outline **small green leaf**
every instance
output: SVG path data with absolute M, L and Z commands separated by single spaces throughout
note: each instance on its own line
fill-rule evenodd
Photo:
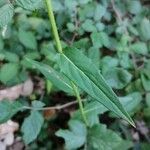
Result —
M 96 28 L 93 21 L 89 19 L 85 20 L 86 21 L 82 24 L 82 28 L 87 32 L 91 32 L 96 31 Z
M 71 80 L 76 84 L 83 90 L 88 93 L 88 94 L 99 102 L 101 103 L 110 110 L 117 114 L 119 116 L 123 118 L 128 121 L 128 122 L 134 126 L 134 124 L 132 120 L 119 101 L 117 96 L 116 95 L 112 90 L 106 83 L 100 72 L 92 62 L 92 61 L 85 56 L 78 50 L 73 48 L 69 48 L 64 51 L 65 55 L 63 54 L 59 54 L 58 63 L 60 67 L 62 72 Z
M 132 76 L 129 72 L 121 68 L 112 68 L 108 70 L 104 75 L 105 78 L 107 83 L 108 83 L 108 85 L 115 89 L 121 89 L 125 87 L 128 83 L 130 83 Z
M 0 35 L 0 51 L 3 50 L 4 46 L 4 43 L 2 37 Z
M 34 36 L 33 32 L 27 31 L 23 31 L 25 30 L 20 29 L 18 34 L 20 42 L 27 48 L 35 50 L 36 48 L 37 50 L 37 43 L 35 35 Z
M 146 41 L 150 40 L 150 20 L 149 20 L 146 18 L 145 18 L 141 21 L 140 28 L 140 34 L 141 32 L 140 36 Z
M 0 123 L 3 123 L 7 121 L 19 111 L 21 110 L 23 106 L 22 105 L 22 104 L 16 101 L 12 102 L 9 102 L 8 100 L 4 100 L 0 102 Z
M 39 9 L 41 7 L 42 1 L 43 0 L 16 0 L 17 4 L 21 7 L 28 10 L 32 10 Z
M 15 62 L 13 63 L 19 62 L 19 58 L 17 54 L 7 51 L 2 52 L 4 53 L 5 57 L 4 59 L 10 62 Z
M 141 12 L 142 8 L 141 4 L 139 0 L 130 0 L 132 1 L 128 1 L 127 7 L 128 5 L 128 11 L 129 9 L 130 13 L 135 14 L 137 14 Z
M 140 93 L 139 92 L 135 92 L 133 93 L 132 93 L 124 97 L 120 97 L 120 101 L 122 104 L 126 109 L 129 114 L 133 114 L 137 111 L 135 111 L 137 107 L 138 108 L 139 105 L 142 99 L 142 97 Z
M 4 84 L 8 82 L 14 78 L 16 76 L 17 76 L 18 71 L 19 67 L 19 65 L 15 63 L 6 63 L 8 64 L 4 64 L 0 69 L 0 81 L 4 83 Z
M 91 39 L 94 47 L 99 48 L 103 47 L 101 46 L 109 47 L 110 45 L 110 43 L 108 35 L 104 32 L 93 32 L 91 35 Z
M 6 25 L 10 22 L 12 18 L 14 13 L 14 9 L 12 4 L 10 3 L 8 4 L 6 4 L 0 8 L 0 27 L 2 27 Z
M 125 143 L 124 142 L 127 144 L 128 143 L 128 146 L 125 146 L 127 147 L 122 150 L 127 150 L 132 147 L 132 143 L 130 142 L 127 142 L 123 140 L 122 141 L 121 137 L 114 132 L 108 129 L 107 129 L 105 125 L 99 124 L 94 126 L 90 129 L 89 130 L 88 135 L 88 139 L 87 144 L 88 150 L 120 150 L 119 148 L 121 144 Z
M 106 12 L 106 8 L 105 7 L 101 5 L 97 5 L 95 9 L 94 19 L 95 21 L 99 21 L 105 14 Z
M 35 100 L 35 101 L 32 102 L 32 106 L 35 108 L 41 108 L 45 106 L 45 104 L 43 102 Z
M 70 32 L 74 32 L 76 28 L 73 23 L 67 23 L 67 27 Z
M 112 68 L 114 68 L 118 66 L 119 62 L 119 60 L 113 57 L 109 56 L 106 56 L 102 58 L 100 62 L 102 71 L 102 74 L 104 74 L 110 70 Z
M 69 81 L 64 79 L 60 73 L 59 73 L 49 66 L 45 64 L 34 61 L 30 59 L 26 58 L 27 61 L 36 68 L 48 79 L 52 82 L 54 86 L 55 86 L 59 89 L 68 93 L 73 94 L 73 91 L 71 86 L 70 85 Z
M 87 133 L 86 126 L 81 122 L 77 120 L 73 120 L 69 121 L 69 126 L 70 130 L 64 130 L 60 129 L 60 130 L 56 132 L 56 135 L 59 137 L 61 137 L 65 139 L 65 146 L 67 150 L 70 150 L 80 148 L 86 141 L 86 137 Z
M 100 61 L 100 50 L 98 48 L 92 47 L 88 50 L 88 57 L 93 60 L 93 61 L 97 67 L 99 67 Z
M 21 130 L 23 134 L 23 139 L 27 145 L 28 144 L 30 143 L 34 140 L 35 140 L 40 132 L 42 126 L 44 122 L 43 116 L 37 111 L 31 111 L 31 113 L 29 117 L 25 118 L 25 119 L 21 128 Z
M 146 75 L 142 74 L 141 73 L 141 78 L 143 86 L 146 91 L 150 91 L 150 80 Z
M 146 96 L 146 102 L 148 107 L 150 108 L 150 93 L 147 93 Z
M 148 53 L 148 49 L 146 43 L 142 42 L 138 42 L 133 44 L 130 46 L 130 49 L 136 53 L 146 55 Z
M 99 115 L 104 113 L 104 112 L 108 111 L 108 109 L 100 103 L 96 101 L 91 100 L 90 102 L 86 102 L 84 108 L 84 113 L 86 116 L 86 117 L 89 127 L 91 127 L 96 124 L 99 124 Z M 73 119 L 76 119 L 80 120 L 78 119 L 82 120 L 82 118 L 81 114 L 79 110 L 78 110 L 74 113 L 73 114 Z

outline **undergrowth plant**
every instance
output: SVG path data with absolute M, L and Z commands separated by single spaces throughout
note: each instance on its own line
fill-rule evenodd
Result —
M 72 44 L 64 44 L 60 39 L 53 11 L 51 0 L 22 0 L 8 1 L 0 1 L 0 25 L 2 29 L 2 36 L 4 36 L 8 30 L 8 24 L 12 19 L 15 13 L 17 14 L 20 10 L 15 10 L 15 7 L 22 7 L 21 11 L 33 11 L 32 13 L 36 15 L 38 9 L 42 9 L 47 10 L 49 19 L 51 32 L 54 38 L 54 43 L 57 53 L 54 52 L 53 58 L 53 62 L 55 65 L 50 66 L 50 64 L 33 60 L 34 56 L 28 56 L 23 57 L 23 63 L 30 68 L 35 68 L 41 72 L 52 84 L 60 90 L 71 96 L 75 96 L 79 106 L 80 114 L 78 111 L 73 115 L 68 124 L 70 130 L 60 130 L 56 132 L 56 135 L 65 139 L 66 149 L 77 149 L 84 145 L 84 149 L 95 150 L 106 150 L 110 148 L 112 150 L 121 148 L 121 144 L 126 145 L 125 149 L 130 148 L 132 144 L 129 142 L 124 140 L 116 133 L 106 128 L 106 126 L 98 123 L 93 125 L 90 119 L 90 110 L 94 109 L 95 105 L 90 105 L 84 108 L 84 100 L 81 94 L 86 93 L 96 106 L 100 102 L 99 111 L 105 112 L 109 109 L 112 113 L 112 115 L 126 120 L 130 124 L 135 127 L 135 124 L 122 104 L 119 99 L 102 75 L 100 70 L 96 63 L 92 59 L 87 57 L 82 51 L 81 49 L 86 49 L 84 46 L 84 42 L 81 41 L 81 47 L 79 48 Z M 60 109 L 56 106 L 52 107 L 47 107 L 43 102 L 36 100 L 29 105 L 22 103 L 19 100 L 12 102 L 4 100 L 0 104 L 0 123 L 3 123 L 12 118 L 16 113 L 29 110 L 30 111 L 30 115 L 24 119 L 21 129 L 24 142 L 28 145 L 36 139 L 41 130 L 44 120 L 42 113 L 43 110 Z M 33 35 L 29 32 L 25 33 L 20 27 L 19 32 L 19 37 L 25 36 L 25 40 L 21 40 L 22 44 L 29 49 L 38 49 L 37 45 L 33 39 L 32 42 L 28 38 L 34 39 Z M 98 41 L 99 37 L 106 37 L 105 33 L 98 34 L 97 32 L 93 32 L 91 36 L 93 47 L 100 48 L 102 44 L 107 47 L 111 47 L 111 45 L 108 46 L 108 41 L 101 38 L 102 41 Z M 126 51 L 126 46 L 130 39 L 125 28 L 124 30 L 125 34 L 122 38 L 121 45 L 117 47 L 124 50 L 120 51 Z M 104 11 L 102 5 L 96 10 L 100 12 L 95 16 L 95 20 L 98 20 Z M 123 21 L 119 16 L 118 21 L 120 28 L 118 26 L 118 33 L 122 27 Z M 95 26 L 88 29 L 88 26 L 92 26 L 89 19 L 83 26 L 89 30 Z M 15 64 L 10 65 L 10 71 L 13 67 L 17 71 L 19 67 Z M 131 76 L 124 71 L 122 71 L 129 79 L 121 79 L 124 80 L 131 80 Z M 110 71 L 110 76 L 121 70 Z M 112 0 L 113 7 L 117 15 L 118 13 Z M 74 26 L 70 23 L 68 27 L 73 30 Z M 116 86 L 121 89 L 124 85 L 121 84 Z M 49 27 L 43 25 L 48 31 Z M 2 83 L 7 83 L 4 78 Z M 132 32 L 136 32 L 131 26 Z M 14 58 L 12 59 L 16 59 L 16 56 L 12 54 Z M 144 38 L 149 39 L 146 35 Z M 109 63 L 109 58 L 106 62 Z M 133 8 L 131 11 L 135 11 Z M 100 28 L 103 25 L 99 25 Z M 51 52 L 51 49 L 47 50 Z M 91 113 L 95 113 L 92 110 Z

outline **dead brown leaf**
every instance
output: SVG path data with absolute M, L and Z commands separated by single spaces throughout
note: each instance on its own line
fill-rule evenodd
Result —
M 29 96 L 33 91 L 33 83 L 31 79 L 28 79 L 28 80 L 21 84 L 8 88 L 1 90 L 0 91 L 0 101 L 4 99 L 13 100 L 17 99 L 18 97 L 22 95 L 23 96 Z
M 19 128 L 19 124 L 10 120 L 5 123 L 0 125 L 0 150 L 6 150 L 6 147 L 12 145 L 14 142 L 14 132 L 18 130 Z

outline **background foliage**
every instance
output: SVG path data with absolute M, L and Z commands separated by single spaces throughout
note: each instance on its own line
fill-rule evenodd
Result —
M 89 57 L 100 70 L 109 85 L 110 85 L 120 98 L 120 101 L 135 121 L 138 128 L 134 129 L 121 119 L 117 119 L 116 115 L 110 112 L 103 106 L 95 101 L 81 90 L 80 92 L 84 102 L 86 115 L 90 128 L 87 129 L 81 118 L 77 105 L 75 105 L 56 111 L 45 111 L 43 116 L 40 110 L 44 106 L 44 102 L 47 106 L 60 105 L 75 100 L 70 88 L 62 80 L 61 83 L 56 79 L 49 77 L 48 81 L 40 72 L 47 76 L 47 70 L 51 70 L 55 76 L 61 76 L 52 69 L 59 71 L 56 55 L 56 49 L 44 4 L 42 0 L 22 0 L 10 1 L 0 0 L 0 27 L 1 31 L 0 40 L 0 89 L 4 89 L 8 87 L 14 86 L 24 82 L 29 78 L 33 79 L 34 86 L 34 90 L 30 96 L 21 96 L 20 99 L 12 103 L 6 101 L 0 102 L 0 123 L 4 122 L 9 119 L 15 114 L 14 120 L 18 122 L 21 127 L 21 133 L 17 132 L 15 136 L 21 136 L 24 142 L 29 149 L 66 149 L 70 150 L 75 149 L 102 150 L 106 150 L 135 149 L 148 150 L 150 145 L 149 127 L 150 125 L 150 10 L 148 1 L 130 0 L 68 0 L 53 0 L 53 5 L 61 41 L 64 49 L 69 45 L 79 48 L 85 55 Z M 33 65 L 26 60 L 26 57 L 35 60 L 40 61 L 47 65 L 42 66 L 37 63 Z M 25 104 L 27 108 L 31 105 L 34 109 L 30 112 L 25 110 Z M 43 88 L 37 85 L 40 80 L 44 81 Z M 69 81 L 64 77 L 66 83 Z M 21 114 L 16 112 L 21 110 Z M 38 67 L 38 70 L 33 69 Z

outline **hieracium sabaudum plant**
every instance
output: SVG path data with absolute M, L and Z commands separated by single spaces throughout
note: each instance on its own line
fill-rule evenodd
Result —
M 63 91 L 70 95 L 75 96 L 77 101 L 79 105 L 80 113 L 82 117 L 82 120 L 87 129 L 90 128 L 89 122 L 87 121 L 87 117 L 84 108 L 83 101 L 80 95 L 81 91 L 82 91 L 89 95 L 94 100 L 100 103 L 106 107 L 106 108 L 114 113 L 119 117 L 125 120 L 133 126 L 135 126 L 133 121 L 125 109 L 120 102 L 117 96 L 111 88 L 106 82 L 101 73 L 99 69 L 92 61 L 92 60 L 85 55 L 83 53 L 80 49 L 70 45 L 64 45 L 61 41 L 55 19 L 51 0 L 23 0 L 9 1 L 5 2 L 6 1 L 0 2 L 5 4 L 0 10 L 0 24 L 3 33 L 7 27 L 7 25 L 12 19 L 14 13 L 14 8 L 16 5 L 21 7 L 25 10 L 33 11 L 42 3 L 41 7 L 45 7 L 45 11 L 48 12 L 49 21 L 50 25 L 51 33 L 53 35 L 55 46 L 57 50 L 57 54 L 54 57 L 56 64 L 56 69 L 47 64 L 33 60 L 29 57 L 25 57 L 27 64 L 38 70 L 49 80 L 50 80 L 52 84 L 62 91 Z M 5 100 L 0 103 L 0 123 L 4 123 L 17 113 L 19 111 L 31 110 L 30 116 L 25 120 L 23 124 L 21 129 L 24 134 L 24 139 L 27 145 L 31 142 L 36 138 L 39 133 L 41 128 L 44 121 L 43 117 L 39 111 L 47 109 L 42 102 L 36 101 L 32 103 L 32 106 L 26 106 L 18 101 L 11 103 Z M 32 126 L 36 126 L 32 134 L 27 132 L 29 128 L 33 128 Z M 29 122 L 33 122 L 30 126 L 26 126 Z M 70 127 L 72 123 L 77 123 L 75 122 L 70 122 Z M 32 135 L 29 138 L 28 135 Z M 51 51 L 51 49 L 48 50 Z

